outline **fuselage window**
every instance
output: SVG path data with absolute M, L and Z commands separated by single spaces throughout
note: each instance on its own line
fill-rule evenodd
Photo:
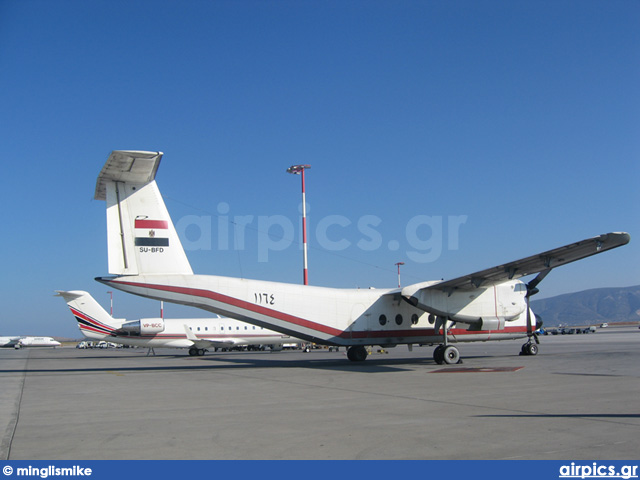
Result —
M 418 323 L 419 319 L 418 315 L 414 313 L 411 317 L 411 322 L 414 326 L 415 325 Z
M 383 314 L 379 316 L 379 322 L 382 326 L 386 325 L 387 321 L 386 315 Z
M 403 318 L 401 314 L 397 314 L 395 318 L 395 321 L 397 325 L 401 325 L 403 321 Z

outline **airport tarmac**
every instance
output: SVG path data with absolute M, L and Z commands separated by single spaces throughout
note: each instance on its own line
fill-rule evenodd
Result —
M 542 336 L 539 354 L 534 357 L 518 356 L 522 340 L 458 345 L 464 364 L 441 367 L 432 360 L 433 348 L 400 346 L 385 353 L 374 353 L 363 363 L 350 363 L 344 352 L 312 351 L 210 353 L 203 357 L 189 357 L 185 351 L 156 349 L 156 356 L 147 356 L 144 349 L 79 350 L 75 348 L 0 350 L 0 459 L 18 460 L 157 459 L 571 459 L 638 459 L 640 431 L 640 331 L 637 327 L 599 329 L 595 334 Z

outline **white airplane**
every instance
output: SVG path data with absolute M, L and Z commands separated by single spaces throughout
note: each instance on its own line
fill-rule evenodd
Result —
M 116 276 L 95 278 L 108 286 L 145 297 L 193 306 L 320 344 L 348 347 L 347 357 L 354 362 L 367 359 L 367 346 L 379 345 L 386 348 L 402 344 L 439 344 L 433 355 L 436 363 L 459 363 L 460 351 L 451 343 L 528 338 L 520 353 L 534 355 L 538 352 L 536 330 L 540 325 L 529 306 L 529 297 L 538 292 L 537 285 L 553 268 L 627 244 L 631 237 L 626 233 L 608 233 L 447 281 L 429 281 L 393 289 L 340 289 L 205 275 L 194 275 L 155 180 L 162 152 L 113 151 L 98 176 L 94 199 L 107 201 L 108 257 L 109 273 Z M 525 284 L 519 278 L 538 273 L 537 277 Z
M 0 348 L 12 348 L 19 349 L 25 347 L 58 347 L 62 344 L 51 337 L 15 336 L 17 337 L 0 337 Z
M 188 348 L 191 356 L 204 355 L 207 348 L 228 348 L 252 345 L 270 345 L 275 350 L 282 349 L 283 343 L 297 343 L 298 339 L 233 319 L 223 318 L 170 319 L 158 318 L 151 318 L 129 321 L 125 319 L 115 319 L 105 311 L 89 293 L 82 291 L 56 291 L 64 299 L 78 323 L 79 329 L 86 338 L 133 346 L 183 348 Z

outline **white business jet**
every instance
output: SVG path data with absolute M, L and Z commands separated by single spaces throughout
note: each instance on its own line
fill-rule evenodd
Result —
M 434 360 L 438 363 L 459 363 L 460 353 L 453 343 L 528 338 L 521 350 L 521 354 L 536 354 L 538 350 L 535 331 L 539 324 L 529 305 L 529 297 L 538 292 L 537 285 L 553 268 L 627 244 L 631 237 L 626 233 L 608 233 L 447 281 L 430 281 L 392 289 L 340 289 L 194 274 L 189 263 L 154 178 L 162 157 L 162 152 L 113 151 L 98 176 L 94 199 L 107 201 L 108 254 L 109 273 L 116 276 L 95 278 L 100 282 L 127 292 L 150 298 L 193 306 L 320 344 L 347 347 L 348 359 L 361 362 L 367 358 L 367 346 L 379 345 L 385 348 L 403 344 L 440 344 L 434 351 Z M 518 279 L 533 274 L 538 275 L 526 284 Z
M 113 319 L 88 292 L 81 291 L 56 291 L 65 300 L 76 320 L 80 330 L 85 337 L 94 340 L 101 340 L 119 344 L 152 348 L 157 347 L 188 348 L 191 356 L 204 355 L 208 348 L 230 348 L 242 346 L 264 345 L 276 350 L 282 349 L 283 344 L 300 342 L 298 339 L 230 318 L 211 318 L 177 319 L 151 318 L 129 321 L 125 319 Z

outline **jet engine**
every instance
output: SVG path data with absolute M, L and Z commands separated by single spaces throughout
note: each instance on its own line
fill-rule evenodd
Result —
M 151 335 L 163 332 L 165 328 L 165 324 L 163 318 L 150 318 L 146 319 L 142 319 L 123 323 L 119 330 L 119 331 L 128 333 L 130 335 Z

